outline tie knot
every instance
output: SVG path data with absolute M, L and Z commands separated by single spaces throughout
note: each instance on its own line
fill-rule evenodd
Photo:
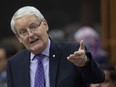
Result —
M 41 61 L 44 55 L 42 54 L 37 54 L 36 56 L 35 54 L 35 58 L 39 61 Z

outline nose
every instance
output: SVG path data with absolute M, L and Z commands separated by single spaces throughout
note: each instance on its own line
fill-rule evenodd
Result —
M 27 29 L 27 30 L 29 37 L 33 36 L 33 32 L 29 29 Z

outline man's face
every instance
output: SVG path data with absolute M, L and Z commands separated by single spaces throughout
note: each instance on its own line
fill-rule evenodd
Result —
M 4 71 L 6 68 L 7 62 L 6 53 L 5 55 L 5 50 L 1 48 L 0 49 L 0 72 Z
M 15 28 L 17 32 L 17 36 L 19 40 L 26 48 L 32 52 L 32 53 L 37 54 L 41 53 L 41 51 L 42 51 L 46 48 L 48 41 L 48 32 L 47 34 L 48 29 L 48 25 L 46 20 L 38 20 L 36 16 L 32 15 L 27 15 L 29 16 L 24 16 L 16 20 L 15 27 Z

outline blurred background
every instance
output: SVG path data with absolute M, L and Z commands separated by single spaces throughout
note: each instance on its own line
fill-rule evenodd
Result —
M 49 31 L 48 33 L 51 38 L 57 41 L 74 42 L 79 42 L 82 38 L 84 41 L 84 43 L 89 51 L 92 53 L 93 57 L 97 62 L 101 64 L 102 69 L 110 72 L 113 71 L 113 73 L 106 75 L 106 77 L 108 76 L 110 80 L 107 81 L 107 78 L 105 84 L 109 84 L 109 86 L 101 86 L 102 84 L 96 84 L 100 86 L 95 86 L 93 84 L 89 87 L 115 87 L 116 85 L 116 0 L 12 0 L 10 1 L 6 0 L 2 0 L 0 4 L 0 55 L 0 87 L 7 87 L 6 84 L 6 69 L 7 59 L 12 56 L 16 54 L 19 51 L 24 48 L 22 44 L 20 44 L 18 40 L 15 36 L 11 30 L 10 26 L 10 22 L 13 15 L 16 10 L 23 6 L 30 5 L 34 6 L 40 10 L 40 11 L 48 22 L 49 27 Z M 113 85 L 115 86 L 111 86 L 111 84 Z
M 12 32 L 10 29 L 10 21 L 12 16 L 17 9 L 23 6 L 28 5 L 32 5 L 39 9 L 43 15 L 44 15 L 47 20 L 49 24 L 50 29 L 54 29 L 58 28 L 60 29 L 67 26 L 67 25 L 71 24 L 75 22 L 79 22 L 80 23 L 79 21 L 86 22 L 91 22 L 90 24 L 94 22 L 95 23 L 101 24 L 100 21 L 101 20 L 100 17 L 100 0 L 10 0 L 12 1 L 2 0 L 4 1 L 0 3 L 0 11 L 1 9 L 0 16 L 0 28 L 2 32 L 0 32 L 0 38 L 8 37 L 14 34 Z
M 34 6 L 39 9 L 44 16 L 47 21 L 48 21 L 49 27 L 49 34 L 51 38 L 61 41 L 68 41 L 70 42 L 75 41 L 75 36 L 74 38 L 75 32 L 76 32 L 82 27 L 88 27 L 88 26 L 94 30 L 98 35 L 100 39 L 99 41 L 100 46 L 106 53 L 108 57 L 108 62 L 109 60 L 112 64 L 116 64 L 116 41 L 116 30 L 115 32 L 116 24 L 116 9 L 115 11 L 116 5 L 116 0 L 22 0 L 10 0 L 12 1 L 3 0 L 0 4 L 0 27 L 1 32 L 0 33 L 0 40 L 2 41 L 15 43 L 16 46 L 18 50 L 22 49 L 23 48 L 19 46 L 19 42 L 17 40 L 14 36 L 13 32 L 11 30 L 10 25 L 10 21 L 12 16 L 17 9 L 21 7 L 26 5 L 30 5 Z

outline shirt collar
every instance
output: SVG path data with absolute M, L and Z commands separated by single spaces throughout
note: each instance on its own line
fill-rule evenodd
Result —
M 49 57 L 49 53 L 50 45 L 51 41 L 50 43 L 50 39 L 48 39 L 48 43 L 46 48 L 43 50 L 41 54 L 45 55 L 45 56 Z M 35 55 L 35 53 L 34 55 L 31 51 L 30 59 L 33 60 L 33 59 Z

